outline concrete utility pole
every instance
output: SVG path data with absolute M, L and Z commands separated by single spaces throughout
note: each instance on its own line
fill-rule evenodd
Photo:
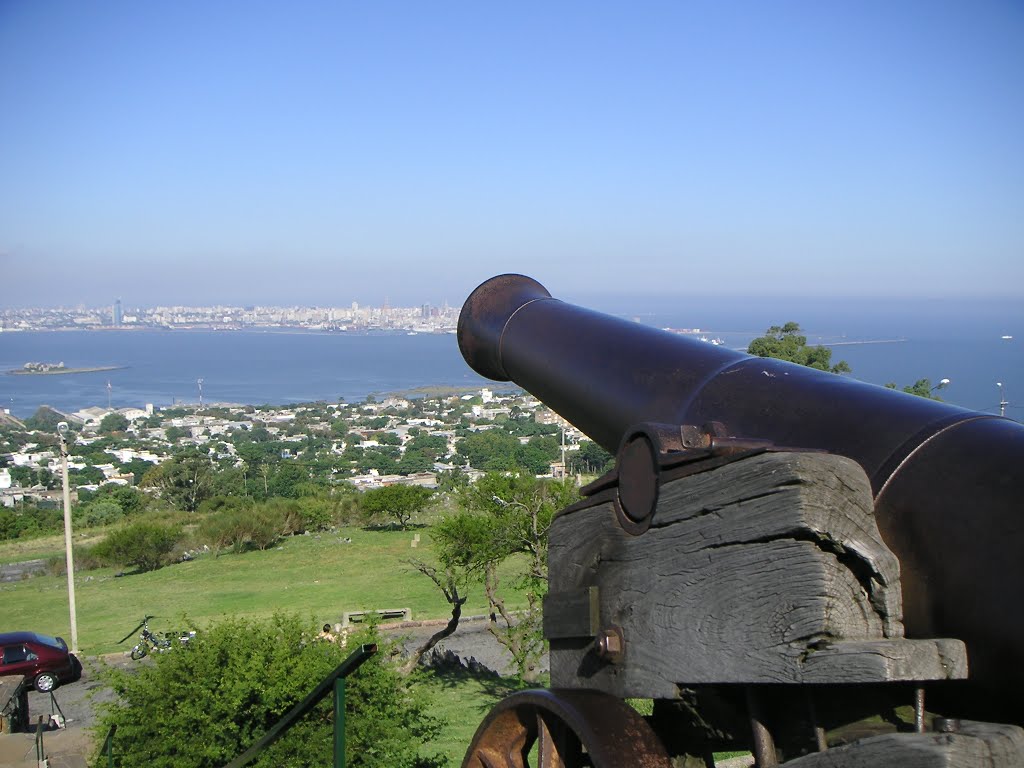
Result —
M 63 489 L 63 501 L 66 555 L 71 633 L 71 652 L 78 655 L 78 639 L 74 580 L 74 570 L 72 540 L 72 530 L 68 467 L 68 449 L 66 436 L 69 430 L 67 422 L 59 422 L 58 427 L 58 435 L 60 443 Z

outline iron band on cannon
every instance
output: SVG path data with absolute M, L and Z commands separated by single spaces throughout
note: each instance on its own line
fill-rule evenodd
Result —
M 560 302 L 530 277 L 504 274 L 480 285 L 467 300 L 459 320 L 459 347 L 470 366 L 485 377 L 519 384 L 617 457 L 615 470 L 583 489 L 585 499 L 560 513 L 549 531 L 549 594 L 545 602 L 545 635 L 550 642 L 552 691 L 517 695 L 499 705 L 481 725 L 464 766 L 525 766 L 524 750 L 533 743 L 542 766 L 702 764 L 713 749 L 750 747 L 762 767 L 782 762 L 801 768 L 884 765 L 945 766 L 1024 765 L 1024 613 L 1016 609 L 1024 586 L 1024 425 L 776 360 L 756 358 Z M 645 719 L 628 714 L 622 698 L 654 699 L 654 715 Z M 864 731 L 868 714 L 894 721 Z M 906 727 L 895 723 L 900 705 L 910 713 Z

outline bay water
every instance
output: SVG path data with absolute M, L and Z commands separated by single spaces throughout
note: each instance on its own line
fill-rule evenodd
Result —
M 143 406 L 149 402 L 159 407 L 199 402 L 200 378 L 204 403 L 270 404 L 281 405 L 319 400 L 357 402 L 372 394 L 408 391 L 423 387 L 477 388 L 492 385 L 465 365 L 453 334 L 366 333 L 362 334 L 289 331 L 131 330 L 83 331 L 25 331 L 0 333 L 0 372 L 20 368 L 27 362 L 63 363 L 69 367 L 120 366 L 117 370 L 61 375 L 0 375 L 0 406 L 18 417 L 29 417 L 42 403 L 67 412 L 91 406 Z M 1001 396 L 1009 402 L 1005 415 L 1018 419 L 1024 416 L 1024 306 L 1014 301 L 825 301 L 781 299 L 590 298 L 575 302 L 659 328 L 700 328 L 699 335 L 740 350 L 769 326 L 797 320 L 812 344 L 824 343 L 833 349 L 833 360 L 847 360 L 854 378 L 881 385 L 891 381 L 902 387 L 922 378 L 951 380 L 939 395 L 946 401 L 976 411 L 998 413 Z

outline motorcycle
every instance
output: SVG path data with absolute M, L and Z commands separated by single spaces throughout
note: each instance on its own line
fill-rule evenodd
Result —
M 149 629 L 148 621 L 155 616 L 148 615 L 118 643 L 122 643 L 133 635 L 136 631 L 140 630 L 139 641 L 130 651 L 130 657 L 134 660 L 140 660 L 151 653 L 156 652 L 165 652 L 172 649 L 175 644 L 187 644 L 197 633 L 193 630 L 158 635 Z

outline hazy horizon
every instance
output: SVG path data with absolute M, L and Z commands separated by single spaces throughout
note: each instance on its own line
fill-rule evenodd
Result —
M 127 305 L 367 305 L 460 302 L 484 279 L 503 272 L 527 273 L 556 295 L 582 301 L 605 294 L 800 297 L 1024 297 L 1024 5 L 1003 0 L 967 5 L 953 2 L 740 4 L 695 2 L 423 5 L 248 2 L 144 4 L 115 0 L 89 5 L 58 1 L 0 4 L 0 274 L 4 306 L 71 306 L 122 299 Z

